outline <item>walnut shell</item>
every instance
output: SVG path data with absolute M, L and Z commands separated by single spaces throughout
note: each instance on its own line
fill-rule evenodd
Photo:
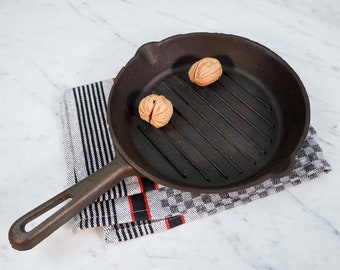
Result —
M 138 109 L 140 117 L 147 122 L 158 128 L 165 126 L 170 120 L 173 113 L 173 106 L 170 100 L 162 95 L 152 94 L 145 97 L 140 101 Z
M 189 70 L 188 74 L 189 76 L 190 81 L 200 86 L 206 86 L 216 81 L 221 77 L 223 70 L 221 63 L 216 58 L 206 57 L 198 61 L 193 64 Z

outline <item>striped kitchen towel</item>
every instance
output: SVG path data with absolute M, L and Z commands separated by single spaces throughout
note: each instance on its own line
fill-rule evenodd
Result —
M 303 146 L 296 157 L 294 170 L 287 176 L 268 180 L 259 185 L 235 192 L 216 194 L 198 194 L 171 189 L 139 176 L 129 177 L 125 179 L 104 194 L 75 217 L 75 230 L 93 227 L 103 227 L 105 240 L 112 243 L 124 241 L 145 235 L 168 230 L 182 224 L 208 216 L 252 201 L 286 189 L 293 186 L 315 178 L 332 169 L 324 158 L 323 153 L 315 138 L 316 131 L 311 127 Z M 66 90 L 62 105 L 62 114 L 65 148 L 68 172 L 68 184 L 71 185 L 83 179 L 111 161 L 115 154 L 106 121 L 107 99 L 114 81 L 110 79 Z

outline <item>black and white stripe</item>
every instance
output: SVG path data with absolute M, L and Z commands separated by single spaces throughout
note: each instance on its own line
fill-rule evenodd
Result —
M 141 220 L 139 221 L 126 223 L 116 224 L 110 227 L 112 229 L 106 228 L 107 232 L 111 234 L 107 239 L 108 240 L 112 241 L 112 239 L 114 239 L 119 242 L 133 239 L 139 237 L 154 233 L 156 228 L 154 228 L 153 223 L 152 221 L 146 220 Z
M 107 107 L 107 95 L 108 91 L 104 87 L 103 82 L 97 82 L 92 84 L 80 86 L 73 89 L 73 94 L 77 111 L 77 115 L 79 124 L 79 128 L 84 156 L 86 171 L 88 175 L 93 173 L 111 161 L 114 157 L 114 149 L 110 135 L 106 117 Z M 118 185 L 101 196 L 98 200 L 104 200 L 126 196 L 127 192 L 125 182 L 121 181 Z
M 107 226 L 118 223 L 117 217 L 116 206 L 113 200 L 104 200 L 102 201 L 98 201 L 93 203 L 80 212 L 79 226 L 81 229 L 86 228 L 98 227 Z

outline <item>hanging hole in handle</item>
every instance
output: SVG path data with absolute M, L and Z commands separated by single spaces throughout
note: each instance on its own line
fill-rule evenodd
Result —
M 31 220 L 24 226 L 24 230 L 27 232 L 29 232 L 36 228 L 38 226 L 49 217 L 55 213 L 63 207 L 68 204 L 72 201 L 72 197 L 68 197 L 58 202 L 48 210 L 37 216 Z

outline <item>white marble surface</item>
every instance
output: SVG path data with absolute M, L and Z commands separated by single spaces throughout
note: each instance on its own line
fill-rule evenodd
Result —
M 0 0 L 0 206 L 0 269 L 100 269 L 131 269 L 135 267 L 142 269 L 301 269 L 340 269 L 340 164 L 340 133 L 339 129 L 340 95 L 340 5 L 339 0 L 286 1 L 282 0 L 228 1 L 224 0 L 196 1 L 157 1 L 145 0 L 111 1 L 107 0 L 57 1 L 48 0 L 14 1 Z M 7 239 L 8 228 L 16 218 L 54 195 L 66 186 L 66 170 L 62 137 L 59 102 L 65 88 L 113 77 L 143 43 L 160 40 L 171 35 L 197 31 L 222 32 L 244 36 L 266 45 L 284 58 L 298 73 L 305 85 L 309 95 L 312 109 L 312 124 L 318 132 L 320 144 L 333 168 L 331 173 L 311 182 L 211 217 L 179 227 L 168 232 L 145 237 L 117 245 L 109 245 L 104 242 L 100 230 L 88 230 L 73 236 L 70 223 L 66 224 L 46 240 L 30 251 L 20 252 L 11 249 Z

